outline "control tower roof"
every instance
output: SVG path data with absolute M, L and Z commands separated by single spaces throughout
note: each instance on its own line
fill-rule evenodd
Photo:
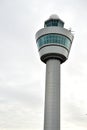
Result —
M 63 27 L 64 26 L 64 22 L 60 19 L 58 15 L 54 14 L 50 16 L 49 19 L 47 19 L 44 23 L 44 27 L 57 26 Z
M 63 22 L 64 24 L 64 21 L 60 19 L 58 15 L 57 14 L 54 14 L 50 15 L 50 16 L 48 20 L 45 21 L 51 20 L 50 19 L 59 20 Z
M 53 14 L 48 18 L 51 19 L 59 19 L 59 16 L 55 14 Z

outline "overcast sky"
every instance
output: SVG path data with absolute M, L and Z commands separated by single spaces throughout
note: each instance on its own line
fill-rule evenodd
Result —
M 86 41 L 87 35 L 87 0 L 0 0 L 0 130 L 43 130 L 44 109 L 45 81 L 45 64 L 40 61 L 38 52 L 35 40 L 35 33 L 41 28 L 43 28 L 44 22 L 52 14 L 57 14 L 65 23 L 65 28 L 72 28 L 74 35 L 74 39 L 69 58 L 65 63 L 61 65 L 61 130 L 87 130 L 87 39 Z

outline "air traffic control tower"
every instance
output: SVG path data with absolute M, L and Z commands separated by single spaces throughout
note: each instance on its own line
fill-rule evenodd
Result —
M 68 59 L 69 54 L 73 39 L 74 38 L 73 35 L 70 30 L 64 28 L 64 22 L 56 15 L 51 15 L 49 19 L 44 22 L 44 28 L 40 29 L 36 34 L 36 41 L 41 61 L 45 63 L 46 65 L 46 80 L 45 97 L 45 102 L 44 119 L 44 130 L 60 130 L 60 65 Z

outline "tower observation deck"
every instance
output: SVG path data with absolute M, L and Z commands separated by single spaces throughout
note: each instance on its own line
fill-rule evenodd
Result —
M 70 50 L 74 36 L 73 35 L 69 30 L 64 28 L 64 22 L 56 15 L 51 15 L 49 19 L 44 22 L 44 28 L 40 29 L 36 34 L 36 41 L 41 61 L 45 63 L 46 65 L 46 80 L 45 97 L 45 102 L 44 119 L 44 130 L 60 130 L 60 64 L 66 61 L 68 58 Z
M 64 22 L 56 15 L 51 15 L 49 19 L 44 22 L 44 28 L 40 29 L 36 34 L 36 40 L 38 48 L 38 49 L 40 56 L 41 60 L 46 63 L 46 62 L 49 58 L 53 58 L 60 59 L 61 63 L 65 61 L 66 60 L 67 60 L 71 46 L 72 45 L 73 37 L 72 33 L 68 30 L 64 28 Z

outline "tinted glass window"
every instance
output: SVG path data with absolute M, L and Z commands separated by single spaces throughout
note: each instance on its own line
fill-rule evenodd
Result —
M 71 41 L 66 37 L 61 35 L 53 34 L 47 34 L 49 35 L 45 35 L 41 37 L 37 40 L 37 44 L 38 48 L 39 49 L 44 46 L 48 44 L 57 44 L 58 45 L 63 46 L 69 50 L 69 49 L 71 45 Z
M 63 27 L 64 25 L 64 23 L 60 20 L 54 19 L 56 20 L 52 19 L 47 21 L 46 21 L 44 26 L 47 27 L 54 26 L 58 26 Z

